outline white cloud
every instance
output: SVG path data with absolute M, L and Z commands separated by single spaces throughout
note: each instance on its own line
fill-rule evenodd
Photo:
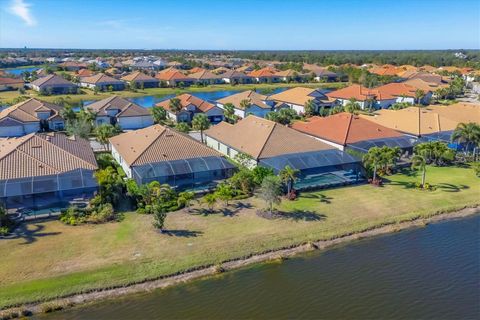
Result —
M 19 17 L 24 21 L 27 26 L 35 26 L 37 23 L 36 19 L 33 16 L 30 11 L 30 7 L 31 5 L 26 3 L 22 0 L 12 0 L 11 4 L 9 8 L 12 14 L 13 14 Z

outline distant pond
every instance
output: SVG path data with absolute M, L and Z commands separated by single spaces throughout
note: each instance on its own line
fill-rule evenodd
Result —
M 7 73 L 17 76 L 21 75 L 24 72 L 33 72 L 37 70 L 41 69 L 41 67 L 18 67 L 16 68 L 6 69 L 2 69 Z

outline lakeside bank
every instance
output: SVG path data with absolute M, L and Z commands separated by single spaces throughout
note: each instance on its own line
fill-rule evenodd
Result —
M 216 265 L 197 268 L 183 273 L 122 287 L 94 291 L 70 296 L 45 302 L 28 304 L 0 311 L 0 319 L 8 319 L 13 315 L 30 315 L 53 312 L 77 306 L 86 305 L 103 300 L 108 300 L 164 288 L 199 279 L 260 263 L 279 262 L 300 254 L 316 250 L 322 250 L 361 239 L 370 238 L 417 227 L 423 227 L 428 224 L 442 221 L 467 217 L 480 214 L 480 209 L 476 206 L 465 208 L 451 212 L 437 212 L 428 217 L 419 217 L 413 220 L 394 223 L 376 227 L 356 233 L 348 234 L 329 240 L 321 240 L 297 245 L 287 248 L 283 248 L 221 263 Z
M 234 91 L 257 90 L 261 90 L 272 91 L 277 88 L 288 88 L 301 86 L 303 87 L 329 89 L 340 89 L 348 84 L 344 82 L 334 82 L 330 83 L 288 83 L 256 84 L 245 84 L 237 85 L 223 84 L 203 86 L 192 86 L 184 88 L 148 88 L 141 90 L 132 91 L 128 90 L 108 92 L 99 92 L 95 95 L 92 89 L 80 88 L 84 93 L 80 94 L 64 95 L 52 95 L 48 96 L 40 95 L 35 91 L 29 89 L 24 96 L 31 98 L 37 98 L 48 102 L 52 102 L 59 99 L 64 99 L 72 104 L 77 104 L 83 101 L 100 100 L 115 95 L 127 98 L 131 98 L 147 96 L 156 96 L 161 97 L 169 95 L 177 95 L 185 93 L 210 92 L 236 90 Z M 0 101 L 5 102 L 11 102 L 12 100 L 21 96 L 17 91 L 4 91 L 0 93 Z
M 169 214 L 166 221 L 166 232 L 160 235 L 152 225 L 152 216 L 126 212 L 123 222 L 94 225 L 68 226 L 58 221 L 38 221 L 24 224 L 14 239 L 0 241 L 0 254 L 3 258 L 0 270 L 0 308 L 47 301 L 62 297 L 137 284 L 207 267 L 217 266 L 228 261 L 233 261 L 281 249 L 286 249 L 319 241 L 326 241 L 388 225 L 395 225 L 401 222 L 410 221 L 460 209 L 465 206 L 473 207 L 479 204 L 480 184 L 472 169 L 464 167 L 432 167 L 428 166 L 428 182 L 437 188 L 433 191 L 422 191 L 411 187 L 420 177 L 413 174 L 397 174 L 390 176 L 382 188 L 364 185 L 302 193 L 296 201 L 284 201 L 278 208 L 285 216 L 280 219 L 264 219 L 255 213 L 265 205 L 258 197 L 232 203 L 227 208 L 223 205 L 213 213 L 203 211 L 201 206 L 195 205 L 190 212 L 180 211 Z

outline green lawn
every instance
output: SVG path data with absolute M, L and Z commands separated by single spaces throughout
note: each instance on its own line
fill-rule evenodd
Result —
M 252 199 L 245 202 L 250 208 L 238 210 L 232 205 L 230 209 L 235 213 L 231 216 L 218 212 L 211 215 L 191 214 L 181 211 L 168 215 L 166 225 L 171 234 L 159 234 L 152 226 L 152 217 L 127 212 L 124 222 L 101 225 L 66 226 L 56 221 L 32 223 L 28 224 L 29 236 L 11 240 L 0 240 L 0 307 L 29 301 L 46 299 L 92 289 L 127 284 L 170 274 L 197 266 L 216 264 L 225 260 L 314 240 L 327 239 L 389 223 L 408 220 L 479 203 L 480 185 L 472 170 L 463 168 L 438 168 L 428 167 L 427 182 L 437 186 L 435 191 L 422 191 L 410 188 L 410 184 L 420 179 L 416 176 L 396 175 L 389 177 L 390 182 L 380 188 L 367 185 L 356 186 L 302 194 L 298 200 L 281 204 L 280 209 L 290 214 L 291 219 L 269 220 L 257 216 L 255 210 L 264 204 L 258 199 Z
M 159 96 L 163 96 L 172 94 L 176 94 L 196 92 L 210 92 L 228 90 L 271 89 L 283 87 L 295 87 L 300 86 L 316 88 L 327 88 L 332 89 L 341 88 L 347 84 L 340 82 L 338 83 L 286 83 L 264 84 L 253 84 L 237 85 L 233 86 L 229 84 L 212 85 L 204 87 L 198 87 L 194 86 L 183 89 L 175 88 L 149 88 L 135 92 L 126 90 L 122 91 L 108 92 L 102 92 L 95 95 L 92 90 L 81 88 L 83 94 L 71 95 L 61 95 L 41 96 L 35 91 L 31 90 L 27 90 L 26 95 L 30 97 L 36 97 L 43 100 L 51 102 L 61 97 L 65 98 L 69 97 L 70 103 L 76 103 L 81 101 L 98 100 L 109 97 L 113 94 L 125 97 L 137 97 L 150 95 Z M 0 102 L 10 102 L 15 98 L 20 96 L 17 91 L 6 91 L 4 92 L 0 92 Z

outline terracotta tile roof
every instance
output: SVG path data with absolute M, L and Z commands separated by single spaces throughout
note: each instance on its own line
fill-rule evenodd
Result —
M 322 150 L 335 149 L 333 147 L 313 138 L 280 124 L 251 115 L 233 125 L 223 122 L 205 131 L 205 134 L 237 150 L 248 154 L 256 159 L 268 158 L 285 154 L 299 153 Z
M 470 103 L 459 102 L 454 104 L 446 106 L 440 105 L 431 105 L 425 108 L 425 110 L 436 113 L 445 118 L 461 123 L 467 123 L 472 122 L 480 124 L 480 104 L 478 103 L 476 104 Z
M 61 133 L 35 134 L 34 133 L 18 138 L 0 139 L 0 179 L 12 179 L 34 177 L 62 173 L 82 168 L 92 170 L 96 170 L 97 166 L 94 154 L 88 140 L 72 137 L 68 137 Z
M 183 109 L 190 105 L 193 105 L 198 109 L 203 112 L 207 112 L 211 109 L 216 107 L 215 105 L 190 94 L 185 93 L 178 96 L 175 98 L 178 98 Z M 156 104 L 156 106 L 162 107 L 167 110 L 170 110 L 170 103 L 171 99 L 167 99 L 169 100 L 166 100 Z
M 206 69 L 199 67 L 195 67 L 193 68 L 189 70 L 188 69 L 189 73 L 194 73 L 199 72 L 207 70 Z
M 16 78 L 0 77 L 0 85 L 7 85 L 20 84 L 24 84 L 24 80 L 20 78 Z
M 77 72 L 77 76 L 82 77 L 89 77 L 94 75 L 95 73 L 94 71 L 87 69 L 81 69 Z
M 377 101 L 384 100 L 389 100 L 394 99 L 397 97 L 391 94 L 390 90 L 383 90 L 381 91 L 376 88 L 367 88 L 357 84 L 356 84 L 334 91 L 333 91 L 326 94 L 329 98 L 348 100 L 353 98 L 358 101 L 364 101 L 370 99 L 376 99 Z
M 110 142 L 129 166 L 135 166 L 158 162 L 212 156 L 221 156 L 220 154 L 201 143 L 186 135 L 169 128 L 157 124 L 143 129 L 128 132 L 111 138 Z
M 62 110 L 62 107 L 54 104 L 39 100 L 35 98 L 32 98 L 16 104 L 12 106 L 8 107 L 0 112 L 0 122 L 5 119 L 8 118 L 16 120 L 22 123 L 31 122 L 39 122 L 40 120 L 37 116 L 36 111 L 50 112 L 48 119 L 52 119 L 60 115 L 60 111 Z
M 100 73 L 95 75 L 87 77 L 82 77 L 80 81 L 80 82 L 84 83 L 95 84 L 105 83 L 114 84 L 123 84 L 123 81 L 114 78 L 102 73 Z
M 87 109 L 90 109 L 98 115 L 105 116 L 107 115 L 107 110 L 112 109 L 116 109 L 120 110 L 116 117 L 142 116 L 147 116 L 151 115 L 149 110 L 138 105 L 126 99 L 115 95 L 110 97 L 94 102 L 86 106 Z
M 275 71 L 273 71 L 269 68 L 262 68 L 264 69 L 255 70 L 251 71 L 248 75 L 252 77 L 258 78 L 263 77 L 272 77 L 276 76 L 274 74 Z
M 382 65 L 384 66 L 375 67 L 369 70 L 372 73 L 383 76 L 395 76 L 400 70 L 396 67 L 392 65 Z
M 284 77 L 289 77 L 302 76 L 303 74 L 292 69 L 288 69 L 286 70 L 275 72 L 275 76 Z
M 292 124 L 292 128 L 310 135 L 320 138 L 342 145 L 350 144 L 362 141 L 386 138 L 398 137 L 402 136 L 402 134 L 394 130 L 349 113 L 340 113 L 326 117 L 310 117 L 307 122 L 298 121 Z
M 139 71 L 138 71 L 131 73 L 121 78 L 121 80 L 126 81 L 158 81 L 158 79 Z
M 70 85 L 74 86 L 73 82 L 68 81 L 62 77 L 55 74 L 51 74 L 44 77 L 42 77 L 32 82 L 31 84 L 40 87 L 46 85 L 52 86 L 57 85 Z
M 421 135 L 437 133 L 444 131 L 453 131 L 457 126 L 459 121 L 454 121 L 442 116 L 437 113 L 431 112 L 425 109 L 416 107 L 411 107 L 399 110 L 395 110 L 383 109 L 376 112 L 374 116 L 364 115 L 359 116 L 376 123 L 401 132 L 417 136 Z
M 267 96 L 258 93 L 252 90 L 248 90 L 228 96 L 224 98 L 217 100 L 217 102 L 223 104 L 230 103 L 234 105 L 238 109 L 243 109 L 240 103 L 244 100 L 246 100 L 253 104 L 264 109 L 271 109 L 272 107 L 264 102 L 267 98 Z
M 156 74 L 155 78 L 165 81 L 175 80 L 176 81 L 193 81 L 193 79 L 184 75 L 184 74 L 179 71 L 175 69 L 169 70 L 166 69 Z
M 408 84 L 404 83 L 390 83 L 374 88 L 374 90 L 378 92 L 380 96 L 387 97 L 399 97 L 403 95 L 403 96 L 410 97 L 415 97 L 416 88 Z
M 269 99 L 276 101 L 295 104 L 295 105 L 299 105 L 304 106 L 308 101 L 316 99 L 323 100 L 328 100 L 327 96 L 324 95 L 317 90 L 317 89 L 301 87 L 294 87 L 273 95 L 269 96 Z

